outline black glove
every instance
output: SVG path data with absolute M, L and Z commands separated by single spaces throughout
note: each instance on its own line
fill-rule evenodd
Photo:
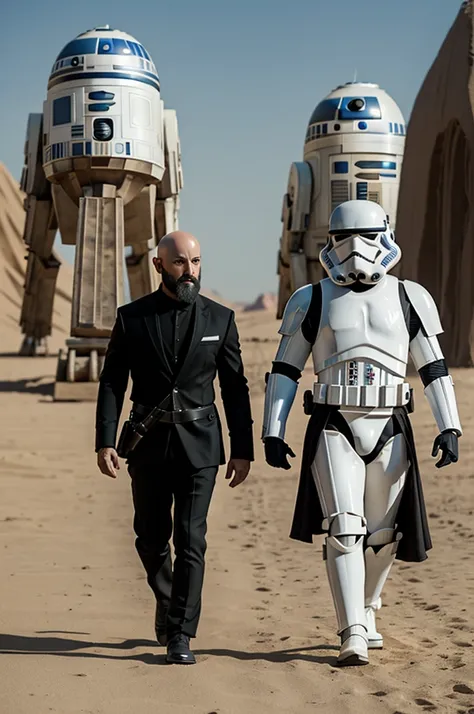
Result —
M 271 466 L 277 468 L 282 468 L 287 470 L 291 468 L 291 465 L 286 456 L 296 457 L 292 450 L 284 441 L 284 440 L 278 437 L 266 437 L 264 441 L 265 457 L 267 463 Z
M 445 466 L 458 461 L 458 433 L 451 430 L 446 430 L 439 434 L 434 441 L 432 452 L 432 456 L 436 457 L 440 449 L 442 452 L 442 458 L 435 464 L 437 468 L 441 468 Z

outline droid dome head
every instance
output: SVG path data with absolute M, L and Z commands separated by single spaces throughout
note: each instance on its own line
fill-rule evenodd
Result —
M 373 285 L 381 281 L 388 271 L 398 263 L 401 257 L 401 250 L 395 241 L 395 237 L 389 225 L 387 216 L 383 208 L 377 203 L 366 200 L 351 200 L 338 205 L 330 216 L 328 242 L 321 251 L 319 257 L 321 263 L 331 280 L 340 286 L 349 286 L 356 282 Z
M 165 167 L 164 144 L 164 112 L 160 89 L 160 81 L 154 62 L 144 46 L 128 33 L 104 25 L 82 33 L 66 44 L 56 58 L 49 78 L 47 96 L 44 106 L 44 121 L 43 164 L 46 177 L 54 183 L 61 183 L 73 200 L 77 201 L 77 192 L 73 189 L 70 178 L 73 173 L 81 186 L 93 183 L 114 185 L 118 188 L 122 187 L 126 176 L 133 176 L 133 190 L 126 194 L 130 198 L 144 178 L 147 185 L 161 181 Z
M 363 82 L 349 82 L 339 86 L 327 95 L 315 108 L 310 118 L 307 131 L 305 144 L 321 140 L 331 135 L 338 134 L 342 135 L 351 134 L 361 135 L 368 134 L 392 134 L 395 140 L 398 136 L 403 142 L 406 131 L 405 122 L 402 112 L 392 97 L 375 83 Z M 311 143 L 310 149 L 315 146 Z
M 83 71 L 87 69 L 99 71 L 119 71 L 123 68 L 144 70 L 153 68 L 156 72 L 152 59 L 144 46 L 128 33 L 104 25 L 84 32 L 65 45 L 58 55 L 53 65 L 50 78 L 67 75 L 67 70 Z M 63 75 L 58 75 L 58 70 L 63 70 Z M 107 57 L 111 58 L 109 63 Z

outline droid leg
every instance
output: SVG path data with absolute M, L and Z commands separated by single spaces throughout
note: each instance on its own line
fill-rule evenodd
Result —
M 39 200 L 33 196 L 29 196 L 26 200 L 26 218 L 24 236 L 24 240 L 28 247 L 28 256 L 20 323 L 22 331 L 25 335 L 19 353 L 23 356 L 32 356 L 40 354 L 48 355 L 47 337 L 51 334 L 54 297 L 58 272 L 61 264 L 53 250 L 53 245 L 57 227 L 55 223 L 53 205 L 51 200 Z
M 286 303 L 293 292 L 308 283 L 307 256 L 305 252 L 305 236 L 308 228 L 311 205 L 311 196 L 313 184 L 313 179 L 311 167 L 307 162 L 294 162 L 290 168 L 287 192 L 284 196 L 281 215 L 282 233 L 280 244 L 278 273 L 280 278 L 277 318 L 281 318 Z
M 366 578 L 365 583 L 365 604 L 368 630 L 369 648 L 383 648 L 383 637 L 377 631 L 375 620 L 375 612 L 381 608 L 381 594 L 391 568 L 395 559 L 399 541 L 402 537 L 402 533 L 398 532 L 396 526 L 396 517 L 409 465 L 404 437 L 398 433 L 389 440 L 374 461 L 367 465 L 365 500 L 365 511 L 368 535 L 366 542 L 365 557 Z
M 42 162 L 43 114 L 29 114 L 21 186 L 26 195 L 25 203 L 26 217 L 23 238 L 29 250 L 20 322 L 21 330 L 25 336 L 19 353 L 24 356 L 29 356 L 48 353 L 47 338 L 51 333 L 54 296 L 60 262 L 53 250 L 54 239 L 58 227 L 52 197 L 51 186 L 44 173 Z
M 132 253 L 125 258 L 129 283 L 131 300 L 135 300 L 158 289 L 159 283 L 158 275 L 152 263 L 153 252 L 156 247 L 155 215 L 156 193 L 156 186 L 152 185 L 144 188 L 125 208 L 125 245 L 132 247 Z
M 338 633 L 341 637 L 341 648 L 338 660 L 339 666 L 368 664 L 367 647 L 367 637 L 364 590 L 365 582 L 365 568 L 363 546 L 367 529 L 364 514 L 365 464 L 352 448 L 345 436 L 335 431 L 325 430 L 321 435 L 312 467 L 312 472 L 324 515 L 323 527 L 328 533 L 323 551 L 338 624 Z
M 281 320 L 286 305 L 293 292 L 291 286 L 292 285 L 291 280 L 290 266 L 284 262 L 281 251 L 279 251 L 278 256 L 277 275 L 279 275 L 279 280 L 277 304 L 277 311 L 276 318 Z
M 102 185 L 101 196 L 84 196 L 79 201 L 79 217 L 77 230 L 71 329 L 71 339 L 66 342 L 68 349 L 67 357 L 60 353 L 55 388 L 55 399 L 66 399 L 95 400 L 97 395 L 97 384 L 111 331 L 115 321 L 117 308 L 123 303 L 123 278 L 124 232 L 123 199 L 115 196 L 115 186 Z
M 127 270 L 132 301 L 157 289 L 160 283 L 160 277 L 153 267 L 152 260 L 154 250 L 163 236 L 178 229 L 179 193 L 183 184 L 180 147 L 176 115 L 175 110 L 164 110 L 165 146 L 165 170 L 161 181 L 158 185 L 146 187 L 126 208 L 126 245 L 132 245 L 132 254 L 126 257 Z

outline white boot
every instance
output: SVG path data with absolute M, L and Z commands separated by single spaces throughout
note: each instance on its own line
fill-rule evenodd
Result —
M 365 558 L 365 607 L 369 649 L 383 649 L 383 637 L 377 630 L 375 616 L 375 612 L 381 608 L 382 602 L 380 597 L 387 578 L 396 556 L 399 541 L 403 535 L 392 529 L 382 529 L 371 534 L 367 540 L 367 547 L 364 554 Z M 376 552 L 373 546 L 383 546 Z
M 353 514 L 337 514 L 331 524 L 331 532 L 336 534 L 327 537 L 324 551 L 329 582 L 335 607 L 338 625 L 338 633 L 341 637 L 341 650 L 337 661 L 339 665 L 368 664 L 366 618 L 364 600 L 365 568 L 363 547 L 365 524 L 362 518 Z
M 383 638 L 381 634 L 377 631 L 375 615 L 376 610 L 380 609 L 381 605 L 381 600 L 379 597 L 378 606 L 376 607 L 372 606 L 366 607 L 367 628 L 368 642 L 368 649 L 379 649 L 383 648 Z
M 363 626 L 355 625 L 345 629 L 341 634 L 341 647 L 337 662 L 338 666 L 355 666 L 364 665 L 369 663 L 368 656 L 368 648 L 367 631 Z

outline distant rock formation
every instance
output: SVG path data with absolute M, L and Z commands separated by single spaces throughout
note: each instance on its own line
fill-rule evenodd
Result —
M 243 308 L 243 312 L 262 310 L 275 311 L 277 304 L 277 298 L 275 294 L 271 293 L 264 293 L 259 295 L 253 303 L 245 305 Z
M 423 83 L 415 102 L 408 127 L 397 212 L 397 241 L 402 249 L 402 260 L 396 272 L 400 277 L 416 280 L 425 286 L 436 299 L 445 332 L 440 339 L 448 365 L 455 367 L 473 367 L 474 319 L 474 106 L 473 45 L 474 0 L 468 0 L 462 7 Z
M 200 290 L 200 294 L 225 306 L 233 310 L 236 309 L 235 304 L 222 298 L 220 294 L 216 291 L 203 288 Z

